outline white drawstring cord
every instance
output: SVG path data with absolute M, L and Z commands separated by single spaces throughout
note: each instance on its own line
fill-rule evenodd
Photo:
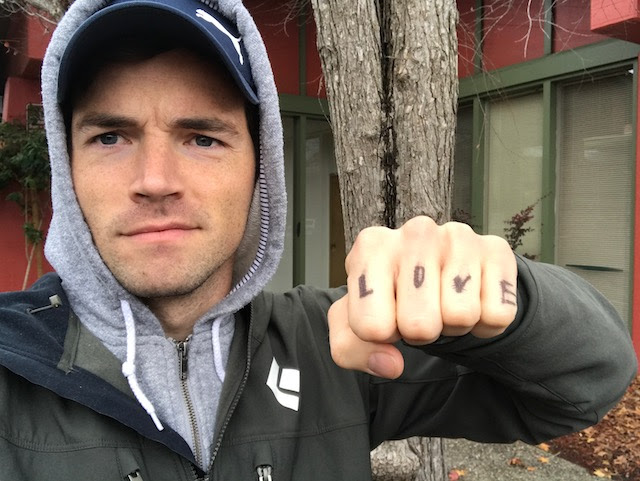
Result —
M 214 361 L 216 372 L 221 382 L 224 382 L 226 370 L 222 360 L 222 356 L 220 344 L 220 336 L 219 331 L 223 318 L 222 316 L 215 319 L 212 324 L 212 341 L 214 357 Z
M 162 431 L 164 428 L 156 414 L 154 406 L 149 400 L 141 389 L 137 381 L 135 364 L 136 342 L 135 325 L 133 315 L 129 303 L 125 300 L 121 300 L 121 308 L 125 323 L 127 342 L 127 356 L 126 360 L 122 365 L 122 372 L 127 379 L 130 387 L 134 395 L 140 404 L 146 411 L 152 419 L 158 430 Z

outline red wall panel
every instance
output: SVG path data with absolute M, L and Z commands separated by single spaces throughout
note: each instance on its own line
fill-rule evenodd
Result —
M 263 37 L 272 66 L 278 91 L 280 93 L 299 94 L 299 59 L 298 52 L 299 48 L 298 37 L 297 15 L 291 6 L 284 5 L 279 2 L 267 2 L 263 0 L 248 0 L 244 3 L 253 16 Z
M 33 17 L 26 17 L 18 15 L 12 17 L 6 40 L 11 53 L 16 53 L 9 58 L 8 74 L 28 78 L 39 79 L 42 60 L 47 46 L 51 37 L 51 25 L 46 24 L 42 21 Z
M 593 33 L 590 26 L 590 4 L 591 0 L 573 0 L 570 2 L 557 2 L 554 12 L 556 27 L 554 28 L 553 45 L 553 51 L 557 52 L 571 49 L 608 39 L 607 37 Z
M 306 25 L 306 78 L 307 82 L 306 89 L 306 95 L 314 97 L 326 98 L 326 93 L 321 64 L 316 42 L 317 30 L 315 22 L 312 14 L 310 14 Z
M 620 39 L 640 43 L 640 0 L 591 0 L 591 14 L 590 18 L 591 30 Z
M 458 0 L 457 5 L 459 12 L 459 22 L 457 27 L 458 49 L 458 76 L 461 78 L 473 75 L 474 71 L 474 56 L 476 48 L 475 34 L 476 4 L 476 0 Z
M 26 105 L 30 103 L 41 103 L 40 83 L 36 80 L 16 77 L 9 77 L 6 82 L 4 92 L 2 117 L 3 121 L 18 121 L 22 123 L 26 123 Z
M 483 35 L 484 39 L 483 58 L 483 65 L 486 70 L 492 70 L 541 57 L 544 52 L 544 15 L 543 0 L 532 0 L 528 2 L 505 2 L 501 0 L 487 0 L 483 8 Z

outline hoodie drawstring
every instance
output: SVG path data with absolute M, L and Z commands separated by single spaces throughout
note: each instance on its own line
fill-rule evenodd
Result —
M 216 372 L 221 382 L 224 382 L 226 370 L 225 369 L 225 365 L 223 364 L 220 341 L 220 326 L 224 317 L 220 316 L 213 321 L 212 326 L 212 340 L 214 357 L 214 361 Z
M 158 430 L 162 431 L 164 428 L 156 414 L 155 409 L 153 405 L 141 389 L 137 381 L 135 361 L 136 347 L 136 342 L 135 325 L 132 311 L 129 303 L 125 300 L 121 300 L 121 308 L 125 323 L 127 342 L 127 351 L 126 360 L 122 365 L 122 372 L 126 378 L 133 393 L 140 404 L 146 411 L 152 419 Z

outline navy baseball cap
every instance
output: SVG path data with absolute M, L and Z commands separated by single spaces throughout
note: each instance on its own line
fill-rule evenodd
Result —
M 110 43 L 116 39 L 132 36 L 153 38 L 158 35 L 170 40 L 175 39 L 178 45 L 192 45 L 202 52 L 209 52 L 220 58 L 240 90 L 252 104 L 257 105 L 259 101 L 252 77 L 248 56 L 244 47 L 244 43 L 235 26 L 221 14 L 209 6 L 210 2 L 206 0 L 113 0 L 104 8 L 95 13 L 82 23 L 69 42 L 61 60 L 58 84 L 58 102 L 63 103 L 67 98 L 72 81 L 83 69 L 88 59 L 100 48 L 108 48 Z

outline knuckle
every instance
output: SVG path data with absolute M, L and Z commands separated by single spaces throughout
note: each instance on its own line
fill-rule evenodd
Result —
M 453 307 L 443 308 L 443 324 L 449 327 L 464 328 L 469 328 L 474 326 L 480 320 L 480 311 L 479 307 L 460 303 Z
M 352 323 L 352 329 L 355 335 L 361 340 L 369 342 L 383 342 L 393 337 L 396 330 L 396 326 L 394 322 L 383 322 L 379 317 L 371 315 L 361 315 L 357 321 Z
M 408 237 L 421 237 L 428 234 L 438 227 L 435 221 L 431 218 L 427 216 L 417 216 L 407 221 L 402 227 L 403 234 Z
M 349 273 L 349 267 L 361 261 L 365 255 L 370 258 L 373 253 L 377 252 L 387 244 L 386 240 L 391 234 L 391 229 L 379 226 L 374 226 L 363 229 L 357 236 L 350 251 L 345 259 L 345 266 Z
M 368 227 L 360 231 L 355 240 L 354 244 L 354 248 L 360 248 L 377 245 L 379 243 L 379 239 L 388 236 L 391 231 L 389 228 L 381 226 L 371 226 L 373 227 Z
M 491 252 L 511 252 L 511 248 L 506 240 L 501 237 L 493 235 L 482 236 L 483 241 L 486 249 Z
M 469 225 L 464 223 L 452 221 L 444 225 L 444 226 L 449 234 L 456 237 L 468 237 L 477 235 Z
M 506 328 L 512 323 L 515 318 L 517 310 L 514 306 L 511 308 L 484 308 L 481 317 L 481 323 L 491 328 Z
M 400 336 L 406 341 L 426 343 L 432 342 L 440 336 L 442 329 L 442 323 L 440 320 L 430 319 L 424 316 L 417 316 L 402 320 L 399 324 L 399 328 Z

